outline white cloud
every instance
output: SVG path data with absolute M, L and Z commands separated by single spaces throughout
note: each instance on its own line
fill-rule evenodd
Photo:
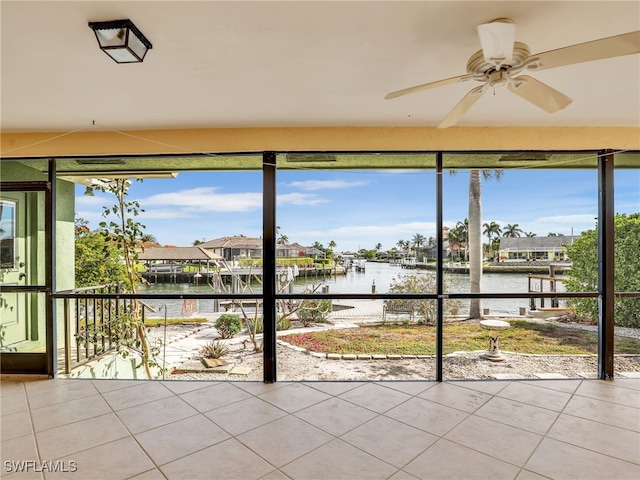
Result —
M 289 194 L 277 195 L 277 202 L 278 206 L 281 206 L 289 204 L 296 205 L 316 205 L 329 202 L 329 200 L 319 197 L 314 194 L 307 194 L 298 192 L 290 193 Z
M 367 185 L 367 182 L 361 181 L 347 181 L 338 179 L 336 180 L 315 180 L 295 181 L 284 185 L 309 191 L 331 189 L 342 189 L 362 186 Z
M 201 212 L 243 212 L 262 209 L 262 194 L 258 192 L 228 193 L 217 193 L 218 187 L 198 187 L 198 188 L 182 190 L 171 192 L 158 194 L 139 200 L 140 204 L 146 208 L 151 207 L 163 207 L 175 209 L 180 209 L 184 212 L 190 213 Z

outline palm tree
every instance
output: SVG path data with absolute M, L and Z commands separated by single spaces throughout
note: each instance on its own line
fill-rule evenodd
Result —
M 381 243 L 377 243 L 375 246 L 376 253 L 377 252 L 381 251 L 382 245 Z
M 424 243 L 426 238 L 422 235 L 418 233 L 417 233 L 413 236 L 412 241 L 413 245 L 416 252 L 416 259 L 419 252 L 420 248 Z
M 487 255 L 492 258 L 494 247 L 495 239 L 499 238 L 502 232 L 500 225 L 496 221 L 492 221 L 489 223 L 483 223 L 484 230 L 483 231 L 488 238 L 487 251 Z
M 537 234 L 533 232 L 525 232 L 525 236 L 528 237 L 533 237 L 537 236 Z
M 480 293 L 482 281 L 482 218 L 481 195 L 481 175 L 486 180 L 493 178 L 499 181 L 501 179 L 503 171 L 499 169 L 493 170 L 482 170 L 474 169 L 470 171 L 469 192 L 469 257 L 470 293 Z M 471 299 L 470 306 L 469 318 L 481 318 L 481 303 L 480 299 Z
M 517 224 L 507 224 L 503 231 L 503 237 L 513 238 L 518 237 L 520 237 L 522 233 L 524 233 L 522 229 L 519 228 L 519 224 L 515 223 Z
M 148 233 L 144 233 L 140 238 L 141 241 L 144 242 L 158 243 L 157 238 L 153 235 Z
M 329 248 L 333 250 L 337 245 L 335 241 L 331 240 L 328 244 L 328 248 Z
M 449 247 L 452 249 L 455 244 L 458 248 L 457 252 L 459 256 L 459 251 L 460 247 L 464 246 L 466 252 L 467 233 L 461 227 L 457 226 L 452 228 L 448 231 L 448 237 Z
M 283 245 L 288 244 L 289 242 L 288 236 L 285 234 L 280 234 L 277 241 L 278 244 Z
M 462 237 L 459 243 L 464 246 L 464 253 L 465 251 L 464 258 L 465 262 L 468 261 L 469 236 L 469 221 L 467 217 L 462 221 L 457 222 L 456 226 L 460 231 Z
M 402 239 L 401 239 L 395 244 L 402 250 L 406 249 L 405 248 L 405 245 L 406 241 Z

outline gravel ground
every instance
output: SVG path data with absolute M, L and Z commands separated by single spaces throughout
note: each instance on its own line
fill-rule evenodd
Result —
M 282 345 L 277 345 L 277 367 L 279 380 L 337 381 L 354 380 L 433 380 L 435 376 L 435 358 L 384 360 L 333 360 L 313 356 Z M 597 356 L 524 355 L 504 351 L 507 360 L 500 362 L 493 362 L 479 358 L 483 351 L 458 353 L 444 357 L 443 374 L 445 379 L 488 379 L 497 374 L 519 375 L 525 378 L 538 378 L 539 373 L 552 373 L 572 378 L 595 375 L 597 371 Z M 241 342 L 229 346 L 231 351 L 224 358 L 233 367 L 245 367 L 251 371 L 246 375 L 206 372 L 175 373 L 166 376 L 170 380 L 234 380 L 263 381 L 263 360 L 262 353 L 256 353 L 244 348 Z M 616 374 L 623 372 L 640 372 L 640 355 L 617 355 L 615 362 Z M 167 330 L 167 343 L 171 342 L 210 325 L 188 326 L 170 326 Z M 616 328 L 616 335 L 640 338 L 640 330 Z M 563 327 L 595 331 L 595 326 L 562 323 Z M 163 336 L 162 329 L 153 329 L 150 338 Z

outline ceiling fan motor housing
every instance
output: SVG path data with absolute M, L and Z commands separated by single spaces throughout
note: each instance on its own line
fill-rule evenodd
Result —
M 526 59 L 530 56 L 530 51 L 528 46 L 521 42 L 516 42 L 515 41 L 511 63 L 507 65 L 496 65 L 485 60 L 482 49 L 478 51 L 471 56 L 467 63 L 466 69 L 468 73 L 477 76 L 485 76 L 496 70 L 503 69 L 510 72 L 512 70 L 517 70 L 523 67 Z

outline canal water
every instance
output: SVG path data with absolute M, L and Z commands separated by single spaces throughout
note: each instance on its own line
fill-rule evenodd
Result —
M 320 292 L 323 286 L 328 293 L 343 294 L 351 293 L 362 294 L 370 294 L 375 287 L 375 293 L 382 294 L 387 293 L 392 283 L 405 275 L 433 275 L 432 271 L 404 269 L 397 265 L 391 265 L 387 263 L 367 262 L 365 272 L 348 271 L 346 275 L 310 277 L 306 278 L 298 277 L 295 282 L 293 293 L 301 293 L 316 285 L 321 287 L 316 291 Z M 528 293 L 528 274 L 498 273 L 484 273 L 482 291 L 488 293 Z M 161 306 L 166 305 L 168 317 L 180 317 L 192 310 L 205 314 L 214 312 L 214 300 L 197 300 L 192 303 L 181 300 L 148 299 L 143 302 L 155 309 L 157 313 L 151 313 L 150 316 L 164 316 L 164 311 L 158 311 Z M 158 284 L 141 286 L 138 293 L 151 293 L 160 295 L 164 293 L 203 293 L 215 293 L 211 286 L 204 284 Z M 518 315 L 520 307 L 528 307 L 528 299 L 483 299 L 482 306 L 492 315 Z M 448 293 L 465 293 L 470 291 L 468 274 L 445 274 L 445 283 Z M 255 293 L 261 293 L 261 285 L 257 284 L 251 287 Z M 468 308 L 468 301 L 464 301 L 461 312 L 465 314 L 465 308 Z M 559 290 L 562 290 L 562 283 L 558 282 Z

